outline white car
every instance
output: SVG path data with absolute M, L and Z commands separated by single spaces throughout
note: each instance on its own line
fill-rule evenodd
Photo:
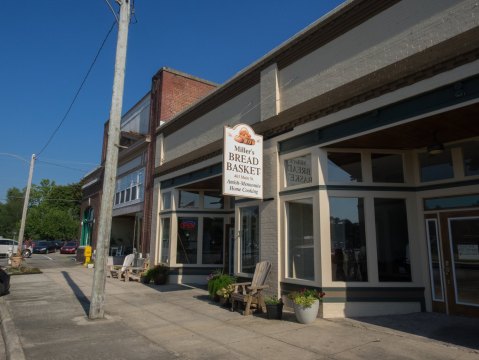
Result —
M 18 248 L 18 243 L 16 240 L 0 238 L 0 255 L 4 255 L 4 256 L 8 255 L 8 254 L 10 250 L 14 252 L 12 253 L 16 253 Z

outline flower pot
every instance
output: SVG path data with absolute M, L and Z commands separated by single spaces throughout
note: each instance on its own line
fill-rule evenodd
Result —
M 317 317 L 319 308 L 319 300 L 317 300 L 309 307 L 305 307 L 294 303 L 293 305 L 296 318 L 299 323 L 305 324 L 309 324 L 313 322 L 314 322 Z
M 161 285 L 166 284 L 168 279 L 168 275 L 166 274 L 158 274 L 154 279 L 154 284 L 157 285 Z
M 229 299 L 229 297 L 219 297 L 219 301 L 220 305 L 226 307 L 230 304 Z
M 146 276 L 140 276 L 140 282 L 144 284 L 149 284 L 150 282 L 150 278 Z
M 270 319 L 282 320 L 283 307 L 283 303 L 278 303 L 280 304 L 266 304 L 266 308 L 267 318 Z

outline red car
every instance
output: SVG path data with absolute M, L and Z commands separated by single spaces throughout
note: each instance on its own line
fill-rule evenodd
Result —
M 60 249 L 60 253 L 63 254 L 75 254 L 78 247 L 78 243 L 76 242 L 66 242 Z

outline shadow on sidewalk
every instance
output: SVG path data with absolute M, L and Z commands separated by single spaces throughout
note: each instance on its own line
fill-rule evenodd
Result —
M 61 272 L 68 284 L 73 291 L 77 299 L 80 303 L 86 315 L 88 316 L 89 312 L 90 305 L 90 301 L 87 297 L 73 280 L 70 276 L 67 271 L 63 271 Z
M 479 350 L 479 342 L 477 336 L 479 333 L 479 321 L 474 318 L 470 318 L 459 316 L 449 316 L 444 314 L 434 313 L 426 313 L 415 313 L 403 315 L 380 316 L 372 317 L 359 317 L 354 319 L 363 322 L 389 328 L 432 339 L 473 349 Z

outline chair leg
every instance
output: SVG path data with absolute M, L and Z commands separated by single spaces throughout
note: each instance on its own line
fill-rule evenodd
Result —
M 262 293 L 261 292 L 258 296 L 258 307 L 261 309 L 262 313 L 266 313 L 266 305 L 264 299 L 264 297 Z
M 246 303 L 245 308 L 243 315 L 247 316 L 251 314 L 251 311 L 250 306 L 251 308 L 252 297 L 250 296 L 249 295 Z
M 230 311 L 233 312 L 234 312 L 234 310 L 235 300 L 233 299 L 231 299 L 231 306 Z

